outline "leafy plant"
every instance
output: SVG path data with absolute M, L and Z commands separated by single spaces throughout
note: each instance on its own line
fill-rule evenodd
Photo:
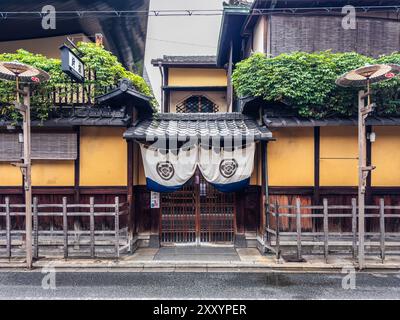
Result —
M 255 54 L 237 64 L 232 79 L 237 95 L 244 97 L 249 96 L 260 97 L 269 102 L 282 102 L 292 107 L 300 116 L 316 118 L 321 118 L 335 115 L 340 116 L 349 116 L 357 113 L 357 89 L 344 88 L 337 86 L 335 82 L 338 77 L 351 70 L 368 64 L 381 63 L 400 63 L 400 54 L 396 53 L 376 59 L 352 52 L 348 53 L 334 53 L 327 51 L 314 53 L 296 52 L 288 54 L 282 54 L 273 58 L 268 58 L 263 54 Z M 375 96 L 374 98 L 378 105 L 378 113 L 391 114 L 400 113 L 399 88 L 400 80 L 397 78 L 374 85 Z
M 43 121 L 47 119 L 49 114 L 49 110 L 52 106 L 52 93 L 59 88 L 63 88 L 63 90 L 57 93 L 61 98 L 68 95 L 76 90 L 76 84 L 71 83 L 70 79 L 61 70 L 61 61 L 58 59 L 51 59 L 39 54 L 34 54 L 22 49 L 18 49 L 15 53 L 8 53 L 0 54 L 0 61 L 17 61 L 28 64 L 46 71 L 50 76 L 50 80 L 46 82 L 34 86 L 33 95 L 31 99 L 32 113 L 39 119 Z M 77 46 L 79 50 L 84 55 L 80 58 L 85 62 L 86 69 L 94 70 L 96 74 L 96 78 L 86 82 L 86 85 L 92 85 L 95 89 L 92 95 L 97 95 L 104 94 L 109 86 L 116 84 L 120 79 L 127 78 L 132 81 L 134 87 L 140 92 L 148 96 L 152 96 L 151 90 L 142 77 L 129 71 L 127 71 L 113 54 L 102 47 L 92 43 L 79 42 Z M 6 81 L 0 81 L 0 100 L 3 104 L 3 108 L 0 111 L 0 117 L 6 118 L 15 122 L 20 119 L 19 113 L 15 110 L 11 104 L 15 99 L 16 94 L 14 82 Z M 156 106 L 155 98 L 152 105 Z

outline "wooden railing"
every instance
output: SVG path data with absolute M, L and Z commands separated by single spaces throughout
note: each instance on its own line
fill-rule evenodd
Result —
M 302 249 L 306 246 L 322 246 L 326 262 L 330 253 L 330 248 L 344 247 L 350 249 L 354 258 L 356 258 L 358 245 L 358 213 L 357 200 L 353 198 L 350 205 L 329 205 L 327 199 L 323 199 L 323 205 L 301 205 L 301 200 L 297 197 L 294 205 L 280 205 L 277 201 L 270 203 L 267 217 L 266 240 L 266 247 L 276 254 L 278 260 L 281 255 L 283 247 L 295 247 L 297 261 L 303 260 Z M 366 249 L 375 247 L 379 248 L 380 259 L 384 262 L 386 255 L 388 244 L 392 247 L 400 248 L 400 232 L 387 232 L 385 225 L 390 221 L 400 218 L 400 213 L 388 213 L 387 210 L 400 210 L 400 206 L 385 205 L 383 197 L 381 198 L 378 205 L 366 205 L 365 221 L 372 219 L 379 219 L 379 232 L 367 231 L 364 232 Z M 329 223 L 333 218 L 351 219 L 351 232 L 335 232 L 329 229 Z M 314 227 L 318 221 L 322 223 L 322 231 L 308 230 L 303 230 L 302 219 L 311 219 Z M 296 231 L 282 231 L 282 219 L 291 219 L 295 220 Z
M 31 102 L 33 105 L 37 98 L 41 103 L 45 103 L 51 106 L 66 106 L 95 105 L 95 98 L 110 91 L 118 85 L 116 81 L 112 84 L 106 86 L 98 81 L 94 71 L 90 70 L 85 72 L 86 74 L 84 83 L 78 83 L 71 81 L 70 82 L 58 83 L 52 85 L 48 84 L 44 85 L 36 90 L 32 90 L 31 94 L 33 98 Z M 7 95 L 1 97 L 0 105 L 7 105 L 12 104 L 15 99 L 15 92 L 11 89 Z
M 32 204 L 33 222 L 33 254 L 34 258 L 39 258 L 42 247 L 62 247 L 64 259 L 69 256 L 71 246 L 78 246 L 78 254 L 81 248 L 89 248 L 89 256 L 93 258 L 100 255 L 96 255 L 96 247 L 100 245 L 98 240 L 102 240 L 102 246 L 109 246 L 113 247 L 113 256 L 118 259 L 121 251 L 129 248 L 130 245 L 127 226 L 121 228 L 120 218 L 129 215 L 128 203 L 119 203 L 119 198 L 115 196 L 115 202 L 112 204 L 96 204 L 92 196 L 88 204 L 75 204 L 67 203 L 67 198 L 63 196 L 62 203 L 58 204 L 42 204 L 38 203 L 38 199 L 35 197 Z M 9 258 L 13 256 L 13 248 L 17 247 L 20 251 L 25 249 L 24 244 L 25 230 L 12 230 L 12 219 L 25 219 L 25 205 L 21 204 L 10 204 L 9 198 L 7 197 L 4 204 L 0 204 L 0 218 L 5 219 L 5 230 L 0 229 L 0 247 L 5 247 L 5 254 L 0 254 L 0 258 L 1 256 Z M 44 230 L 40 228 L 39 220 L 44 217 L 51 218 L 62 217 L 62 230 Z M 79 218 L 89 218 L 89 230 L 72 230 L 68 228 L 69 219 L 76 219 Z M 106 217 L 113 217 L 113 229 L 103 230 L 96 230 L 95 219 Z M 88 241 L 81 241 L 81 236 L 90 238 Z M 78 237 L 78 241 L 71 240 L 71 236 Z M 40 241 L 46 239 L 48 242 Z

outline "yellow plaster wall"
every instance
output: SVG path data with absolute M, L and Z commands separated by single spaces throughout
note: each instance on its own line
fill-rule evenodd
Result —
M 168 85 L 171 86 L 227 86 L 227 77 L 225 69 L 212 69 L 190 68 L 170 68 L 168 75 Z
M 32 163 L 32 186 L 39 186 L 50 187 L 55 186 L 74 186 L 74 161 L 44 160 L 34 160 Z M 19 169 L 13 166 L 9 163 L 0 163 L 0 186 L 22 186 L 22 175 Z
M 97 127 L 81 127 L 80 156 L 80 186 L 126 186 L 127 182 L 127 144 L 122 135 L 126 128 Z
M 66 161 L 62 160 L 34 160 L 32 163 L 32 186 L 74 186 L 74 161 L 70 160 Z
M 261 175 L 261 150 L 259 142 L 258 144 L 256 144 L 255 158 L 254 161 L 254 167 L 250 180 L 250 185 L 261 185 L 261 180 L 262 182 Z
M 320 132 L 320 186 L 356 186 L 358 182 L 358 163 L 357 156 L 358 152 L 357 135 L 357 127 L 352 127 L 343 126 L 341 127 L 321 127 Z
M 383 186 L 387 187 L 400 186 L 400 127 L 391 127 L 393 126 L 383 127 L 374 127 L 373 130 L 376 134 L 376 141 L 372 143 L 372 165 L 376 166 L 376 169 L 372 172 L 372 176 L 371 180 L 372 186 Z
M 269 186 L 312 186 L 314 183 L 314 136 L 312 128 L 283 128 L 273 132 L 273 137 L 278 140 L 268 143 L 268 164 Z
M 22 176 L 21 172 L 18 168 L 14 167 L 9 163 L 4 162 L 0 162 L 0 186 L 21 186 L 22 184 Z

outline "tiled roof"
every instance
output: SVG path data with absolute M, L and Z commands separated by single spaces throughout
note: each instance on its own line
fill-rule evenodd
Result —
M 61 107 L 53 108 L 50 110 L 48 119 L 44 121 L 39 121 L 33 112 L 32 117 L 32 126 L 37 126 L 66 127 L 78 125 L 82 125 L 87 126 L 87 125 L 100 126 L 126 126 L 130 120 L 130 118 L 127 114 L 125 108 L 115 109 L 108 107 L 101 107 L 97 106 L 95 107 Z M 0 119 L 0 127 L 12 124 L 10 119 Z M 21 125 L 19 122 L 17 125 Z
M 155 115 L 151 118 L 140 121 L 126 131 L 124 135 L 125 139 L 133 139 L 142 140 L 158 138 L 166 139 L 173 138 L 178 138 L 178 140 L 186 140 L 192 138 L 223 138 L 227 137 L 260 140 L 268 140 L 272 139 L 272 134 L 267 128 L 259 126 L 254 118 L 238 113 L 163 113 Z
M 199 55 L 185 56 L 170 56 L 164 55 L 163 58 L 152 60 L 152 65 L 156 65 L 161 62 L 164 65 L 216 65 L 216 56 L 208 56 L 210 55 L 204 56 Z
M 264 116 L 264 124 L 268 127 L 272 128 L 287 127 L 297 127 L 340 126 L 358 126 L 358 121 L 357 117 L 350 117 L 346 118 L 340 117 L 332 117 L 324 119 L 312 119 L 293 116 L 276 116 L 272 117 Z M 379 126 L 396 126 L 400 125 L 400 117 L 380 116 L 369 116 L 366 120 L 366 125 Z

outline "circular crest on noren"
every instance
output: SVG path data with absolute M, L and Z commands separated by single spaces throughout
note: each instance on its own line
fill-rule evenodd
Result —
M 174 176 L 175 172 L 174 166 L 173 166 L 171 162 L 167 161 L 157 162 L 156 169 L 158 174 L 162 179 L 167 181 L 171 179 Z
M 46 72 L 42 70 L 26 64 L 15 61 L 10 62 L 0 62 L 0 79 L 3 79 L 13 81 L 18 80 L 23 83 L 38 83 L 47 81 L 51 77 Z
M 225 177 L 226 178 L 231 178 L 236 172 L 238 168 L 238 164 L 236 160 L 234 159 L 225 159 L 221 161 L 219 168 L 221 175 Z
M 370 84 L 382 81 L 391 79 L 400 74 L 400 65 L 392 64 L 376 64 L 362 67 L 348 72 L 336 80 L 336 84 L 343 87 L 363 87 L 370 83 Z

